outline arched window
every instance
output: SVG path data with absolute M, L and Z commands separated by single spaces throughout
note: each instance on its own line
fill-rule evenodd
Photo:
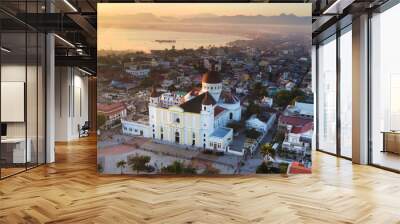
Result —
M 233 115 L 232 111 L 229 115 L 229 119 L 232 120 L 233 119 Z
M 180 123 L 180 119 L 178 118 L 176 118 L 176 123 Z
M 175 143 L 179 143 L 180 141 L 180 136 L 179 132 L 175 132 Z

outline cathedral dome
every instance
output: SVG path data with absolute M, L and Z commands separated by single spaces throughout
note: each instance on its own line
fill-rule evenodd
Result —
M 202 83 L 206 83 L 215 84 L 221 83 L 221 80 L 218 72 L 214 70 L 210 70 L 212 71 L 209 71 L 203 74 L 202 79 Z

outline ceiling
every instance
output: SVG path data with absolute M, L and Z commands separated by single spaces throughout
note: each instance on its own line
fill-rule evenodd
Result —
M 56 65 L 71 65 L 78 66 L 94 73 L 96 69 L 97 47 L 96 49 L 97 12 L 96 7 L 97 3 L 138 2 L 133 0 L 37 0 L 33 1 L 19 0 L 1 0 L 0 5 L 0 17 L 1 27 L 4 32 L 11 32 L 15 33 L 28 28 L 42 32 L 53 32 L 57 34 L 56 43 Z M 267 2 L 274 3 L 278 2 L 295 3 L 312 3 L 313 27 L 313 40 L 322 35 L 339 20 L 349 16 L 353 16 L 368 9 L 373 8 L 382 4 L 388 0 L 279 0 L 254 0 L 253 2 Z M 204 0 L 200 2 L 248 2 L 250 1 L 237 0 L 223 1 L 225 0 Z M 187 2 L 187 0 L 161 0 L 149 1 L 145 0 L 139 2 Z

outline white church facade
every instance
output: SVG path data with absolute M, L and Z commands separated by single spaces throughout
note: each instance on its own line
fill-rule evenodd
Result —
M 226 125 L 233 121 L 240 121 L 241 117 L 241 109 L 240 100 L 231 93 L 222 92 L 222 82 L 217 71 L 214 69 L 202 75 L 202 87 L 193 89 L 173 105 L 162 100 L 163 98 L 153 86 L 148 105 L 149 111 L 148 124 L 144 126 L 143 122 L 139 122 L 122 120 L 122 128 L 124 134 L 133 135 L 139 135 L 161 141 L 199 148 L 228 152 L 230 143 L 233 139 L 233 130 Z M 172 93 L 164 93 L 170 95 Z

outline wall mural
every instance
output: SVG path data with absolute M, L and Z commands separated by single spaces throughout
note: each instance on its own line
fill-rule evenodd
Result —
M 311 173 L 311 152 L 314 110 L 311 77 L 311 4 L 231 3 L 161 3 L 133 3 L 127 4 L 106 3 L 98 5 L 98 168 L 99 173 L 110 174 L 166 174 L 189 175 L 303 173 Z

